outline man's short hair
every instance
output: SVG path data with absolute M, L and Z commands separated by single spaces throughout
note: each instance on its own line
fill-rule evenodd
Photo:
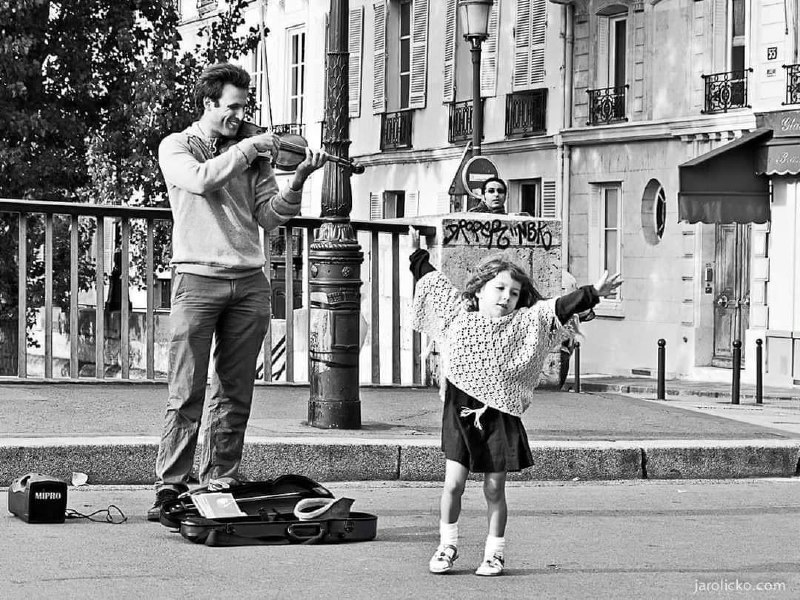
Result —
M 197 109 L 202 113 L 204 109 L 203 101 L 207 97 L 217 103 L 221 96 L 224 85 L 228 83 L 242 89 L 249 89 L 251 77 L 248 72 L 239 66 L 228 63 L 221 63 L 208 66 L 204 69 L 195 85 L 194 92 L 194 98 Z

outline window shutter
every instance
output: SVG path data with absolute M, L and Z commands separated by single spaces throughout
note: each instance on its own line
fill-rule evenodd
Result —
M 440 192 L 437 194 L 436 209 L 435 214 L 446 214 L 451 212 L 451 197 L 449 193 L 445 192 Z
M 411 74 L 409 108 L 424 108 L 426 104 L 427 58 L 428 25 L 429 5 L 428 0 L 414 0 L 413 5 L 412 39 L 411 58 Z
M 498 34 L 500 7 L 499 9 L 500 0 L 495 0 L 490 11 L 488 25 L 488 37 L 484 44 L 483 51 L 481 55 L 481 97 L 496 96 L 497 62 Z
M 712 59 L 711 72 L 721 72 L 727 70 L 728 36 L 727 18 L 728 14 L 728 0 L 713 0 L 712 29 Z
M 556 187 L 556 181 L 553 179 L 549 179 L 542 182 L 542 192 L 541 217 L 546 218 L 558 218 L 557 208 Z
M 348 84 L 349 88 L 348 91 L 349 117 L 360 117 L 361 89 L 361 73 L 362 51 L 363 25 L 363 7 L 359 7 L 350 11 L 349 18 L 349 40 L 348 46 L 349 55 Z
M 408 191 L 405 196 L 404 217 L 414 217 L 419 216 L 419 191 Z
M 370 219 L 371 221 L 383 219 L 383 197 L 381 193 L 370 193 L 369 197 L 370 199 Z
M 527 89 L 530 78 L 530 66 L 529 62 L 531 39 L 530 17 L 531 15 L 531 0 L 517 0 L 515 30 L 514 63 L 514 68 L 512 80 L 512 86 L 514 90 Z
M 443 102 L 448 103 L 455 101 L 455 50 L 457 37 L 456 28 L 456 6 L 457 0 L 446 0 L 446 18 L 444 38 L 444 45 Z
M 384 0 L 374 3 L 374 78 L 373 101 L 373 113 L 378 114 L 386 111 L 385 77 L 386 63 L 386 4 Z
M 547 0 L 532 0 L 531 13 L 531 43 L 530 66 L 531 84 L 539 84 L 544 82 L 545 68 L 545 45 L 547 21 L 546 22 L 547 4 Z
M 517 5 L 515 37 L 514 71 L 512 83 L 514 90 L 531 89 L 534 85 L 543 83 L 545 72 L 545 45 L 547 21 L 547 0 L 518 0 Z
M 607 17 L 601 16 L 597 18 L 597 34 L 596 38 L 597 50 L 596 79 L 596 86 L 600 88 L 610 87 L 609 67 L 609 33 L 610 23 Z

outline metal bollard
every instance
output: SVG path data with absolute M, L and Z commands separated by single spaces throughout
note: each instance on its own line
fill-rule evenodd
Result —
M 740 340 L 734 340 L 733 345 L 732 386 L 731 403 L 739 405 L 740 401 L 739 399 L 740 393 L 741 345 L 742 345 Z
M 658 340 L 658 361 L 657 384 L 657 399 L 661 400 L 665 400 L 665 351 L 666 341 L 662 338 Z
M 762 404 L 763 400 L 762 360 L 762 339 L 756 339 L 756 404 Z
M 580 342 L 576 341 L 574 349 L 574 381 L 575 383 L 574 390 L 576 393 L 580 393 Z

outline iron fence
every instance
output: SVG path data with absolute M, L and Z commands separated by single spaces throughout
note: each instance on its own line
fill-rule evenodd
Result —
M 0 375 L 21 379 L 70 380 L 88 379 L 158 380 L 166 377 L 168 313 L 155 303 L 157 261 L 156 231 L 160 223 L 168 226 L 173 218 L 169 209 L 0 199 L 0 233 L 16 240 L 16 255 L 0 257 L 16 276 L 15 291 L 0 294 L 0 325 Z M 362 365 L 370 365 L 361 383 L 417 385 L 423 383 L 420 336 L 405 323 L 403 302 L 408 302 L 413 285 L 409 270 L 400 267 L 400 240 L 408 233 L 406 224 L 355 220 L 351 222 L 365 254 L 362 310 L 368 333 L 361 354 Z M 297 377 L 297 358 L 302 357 L 312 318 L 295 306 L 309 307 L 308 258 L 315 231 L 323 220 L 298 216 L 287 223 L 265 248 L 265 262 L 278 280 L 273 279 L 283 319 L 274 317 L 259 362 L 259 380 L 308 381 Z M 93 226 L 91 254 L 80 252 L 80 223 L 90 220 Z M 29 304 L 28 288 L 35 282 L 44 286 L 44 300 L 36 305 Z M 58 231 L 69 239 L 57 240 L 67 255 L 55 257 L 64 272 L 54 271 L 54 241 Z M 78 274 L 88 260 L 96 271 L 88 282 Z M 109 277 L 109 257 L 116 251 L 119 263 Z M 140 255 L 144 273 L 136 270 L 131 257 Z M 145 296 L 138 307 L 131 302 L 132 293 Z M 36 314 L 35 337 L 31 329 L 30 312 Z M 55 286 L 65 287 L 67 293 L 54 296 Z M 118 285 L 118 297 L 112 302 L 112 286 Z M 42 232 L 41 240 L 29 234 L 34 229 Z M 105 235 L 111 226 L 118 235 Z M 422 227 L 424 236 L 435 232 Z M 134 229 L 141 235 L 132 237 Z

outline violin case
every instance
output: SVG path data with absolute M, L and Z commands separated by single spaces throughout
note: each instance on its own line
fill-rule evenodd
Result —
M 161 524 L 179 532 L 184 538 L 194 543 L 213 547 L 290 544 L 320 544 L 367 541 L 375 538 L 377 531 L 377 516 L 348 510 L 354 500 L 347 498 L 335 499 L 332 493 L 316 481 L 301 475 L 290 474 L 281 476 L 273 480 L 243 483 L 219 482 L 182 494 L 177 498 L 162 505 L 160 519 Z M 203 504 L 201 495 L 221 493 L 231 494 L 243 516 L 211 518 L 202 515 L 198 506 Z

